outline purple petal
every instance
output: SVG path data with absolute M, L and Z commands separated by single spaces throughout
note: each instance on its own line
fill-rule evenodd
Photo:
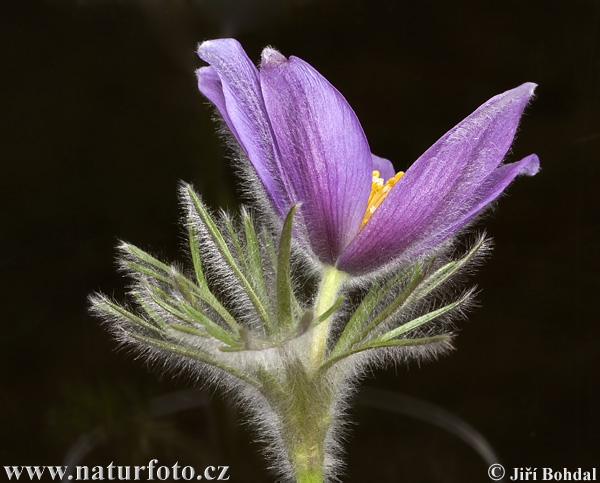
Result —
M 219 39 L 203 42 L 198 49 L 198 55 L 212 67 L 197 70 L 199 89 L 217 108 L 252 164 L 279 214 L 284 217 L 291 205 L 285 189 L 280 183 L 283 179 L 276 145 L 260 88 L 258 71 L 238 42 L 233 39 Z
M 492 173 L 474 194 L 471 200 L 470 209 L 462 214 L 454 223 L 453 225 L 446 228 L 444 232 L 437 234 L 442 240 L 453 234 L 468 223 L 484 208 L 501 194 L 517 175 L 521 175 L 534 176 L 539 170 L 540 164 L 537 155 L 532 154 L 517 162 L 503 165 L 492 172 Z
M 372 156 L 373 164 L 373 170 L 379 171 L 381 177 L 385 183 L 389 179 L 394 177 L 396 173 L 394 167 L 390 161 L 384 158 L 382 158 L 373 154 Z
M 492 197 L 494 187 L 492 175 L 510 147 L 522 112 L 533 92 L 535 85 L 528 83 L 493 98 L 448 132 L 412 165 L 398 182 L 340 258 L 338 268 L 357 274 L 376 269 L 395 258 L 410 259 L 432 248 L 450 236 L 473 216 L 468 214 L 483 207 L 487 198 L 482 193 L 489 189 L 490 202 L 501 190 Z
M 239 139 L 239 136 L 235 127 L 228 114 L 222 84 L 217 72 L 214 68 L 209 66 L 210 67 L 202 67 L 196 71 L 199 89 L 217 108 L 234 136 Z
M 314 252 L 324 263 L 333 263 L 358 231 L 364 215 L 370 192 L 373 162 L 366 138 L 356 115 L 342 95 L 310 65 L 295 57 L 286 58 L 274 49 L 264 49 L 260 74 L 263 95 L 280 151 L 283 171 L 292 190 L 293 201 L 302 203 L 300 209 L 306 224 L 306 229 Z

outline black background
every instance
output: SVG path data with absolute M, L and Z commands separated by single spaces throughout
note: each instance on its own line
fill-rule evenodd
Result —
M 231 481 L 270 481 L 259 447 L 238 413 L 208 391 L 191 396 L 200 408 L 178 411 L 174 393 L 190 388 L 190 382 L 148 373 L 144 364 L 121 351 L 87 310 L 87 295 L 96 289 L 123 298 L 125 283 L 115 270 L 114 249 L 118 239 L 128 240 L 169 260 L 182 259 L 179 250 L 184 241 L 176 192 L 179 180 L 191 181 L 213 207 L 235 209 L 240 198 L 207 104 L 196 88 L 194 70 L 203 64 L 193 53 L 200 40 L 228 36 L 237 37 L 256 61 L 267 44 L 309 61 L 342 92 L 358 114 L 373 151 L 405 170 L 438 137 L 491 96 L 530 80 L 539 83 L 536 99 L 527 110 L 510 160 L 537 152 L 543 169 L 535 178 L 519 178 L 482 224 L 495 239 L 494 254 L 473 279 L 483 292 L 456 342 L 457 350 L 436 363 L 378 371 L 364 384 L 432 402 L 466 421 L 484 435 L 507 467 L 600 467 L 597 285 L 598 195 L 600 151 L 600 1 L 431 2 L 282 0 L 278 1 L 2 1 L 0 9 L 0 116 L 1 204 L 0 465 L 59 465 L 81 442 L 80 435 L 97 435 L 98 444 L 81 463 L 135 465 L 157 457 L 161 464 L 230 465 Z M 371 407 L 359 394 L 354 404 L 343 481 L 487 482 L 487 464 L 455 436 L 426 423 Z M 167 396 L 168 415 L 152 415 L 159 396 Z

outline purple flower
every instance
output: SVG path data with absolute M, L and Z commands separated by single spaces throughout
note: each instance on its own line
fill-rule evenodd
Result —
M 362 275 L 379 269 L 393 261 L 408 262 L 451 237 L 464 227 L 501 193 L 518 174 L 534 175 L 539 170 L 539 159 L 533 154 L 513 164 L 501 164 L 512 142 L 520 117 L 534 90 L 535 84 L 527 83 L 492 98 L 447 133 L 410 166 L 406 173 L 395 175 L 391 161 L 372 155 L 365 135 L 355 113 L 341 94 L 311 66 L 297 57 L 286 58 L 274 49 L 265 48 L 259 72 L 236 39 L 222 39 L 203 42 L 198 49 L 199 56 L 210 65 L 197 70 L 199 89 L 217 108 L 255 170 L 277 214 L 283 219 L 293 205 L 299 204 L 296 234 L 321 262 L 354 275 Z

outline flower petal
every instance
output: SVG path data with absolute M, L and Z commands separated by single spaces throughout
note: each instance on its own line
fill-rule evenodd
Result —
M 295 57 L 286 58 L 277 51 L 267 48 L 263 52 L 260 74 L 262 91 L 281 155 L 283 172 L 292 191 L 293 203 L 301 203 L 299 210 L 303 216 L 312 248 L 321 261 L 332 264 L 358 231 L 364 215 L 370 192 L 373 162 L 366 138 L 356 115 L 342 95 L 310 65 Z
M 237 139 L 239 136 L 235 127 L 228 114 L 222 84 L 216 70 L 210 66 L 202 67 L 196 71 L 199 90 L 215 105 L 221 114 L 224 120 L 230 129 L 232 133 Z
M 385 184 L 389 179 L 394 177 L 396 173 L 394 167 L 390 161 L 384 158 L 372 154 L 373 166 L 373 170 L 377 170 L 380 174 L 380 178 L 384 179 L 383 180 Z
M 469 210 L 465 212 L 450 226 L 438 235 L 441 239 L 445 239 L 470 222 L 485 207 L 499 196 L 514 179 L 516 176 L 521 175 L 534 176 L 539 170 L 540 165 L 538 155 L 532 154 L 517 162 L 503 165 L 492 172 L 492 173 L 473 195 Z
M 253 166 L 280 216 L 284 217 L 291 205 L 285 189 L 281 184 L 282 177 L 278 152 L 260 88 L 258 71 L 238 42 L 233 39 L 219 39 L 203 42 L 198 49 L 198 55 L 212 67 L 197 70 L 199 89 L 217 108 Z
M 528 83 L 492 98 L 446 134 L 415 162 L 398 182 L 340 258 L 338 268 L 357 274 L 377 269 L 395 258 L 411 259 L 432 248 L 454 233 L 470 219 L 466 214 L 480 210 L 485 204 L 486 197 L 482 192 L 494 193 L 492 175 L 510 147 L 522 112 L 533 93 L 536 84 Z M 502 169 L 500 173 L 510 170 Z

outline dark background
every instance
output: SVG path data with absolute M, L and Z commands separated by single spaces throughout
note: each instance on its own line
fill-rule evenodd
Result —
M 176 192 L 179 180 L 191 181 L 213 207 L 237 208 L 234 179 L 205 100 L 196 90 L 194 70 L 203 64 L 194 54 L 198 41 L 231 35 L 239 39 L 252 59 L 258 60 L 262 47 L 269 45 L 306 59 L 342 91 L 359 116 L 373 151 L 404 169 L 437 138 L 491 96 L 530 80 L 539 83 L 536 100 L 527 110 L 510 160 L 537 152 L 543 169 L 535 178 L 519 178 L 483 224 L 496 241 L 493 255 L 472 280 L 482 289 L 479 306 L 461 326 L 455 352 L 437 362 L 376 372 L 364 384 L 386 391 L 382 398 L 395 392 L 433 403 L 467 422 L 485 436 L 507 467 L 600 467 L 597 280 L 598 198 L 600 151 L 600 1 L 429 2 L 284 0 L 278 1 L 3 1 L 0 5 L 0 112 L 1 208 L 0 465 L 60 465 L 79 451 L 80 463 L 135 465 L 157 457 L 161 464 L 230 465 L 231 481 L 270 481 L 259 447 L 237 413 L 211 392 L 189 393 L 190 383 L 148 373 L 144 364 L 121 350 L 87 310 L 87 295 L 98 289 L 122 299 L 126 282 L 116 273 L 114 259 L 116 240 L 124 239 L 171 260 L 183 259 L 178 250 L 184 241 Z M 360 394 L 354 404 L 343 481 L 488 482 L 486 465 L 473 450 L 450 433 L 397 412 L 377 410 Z

